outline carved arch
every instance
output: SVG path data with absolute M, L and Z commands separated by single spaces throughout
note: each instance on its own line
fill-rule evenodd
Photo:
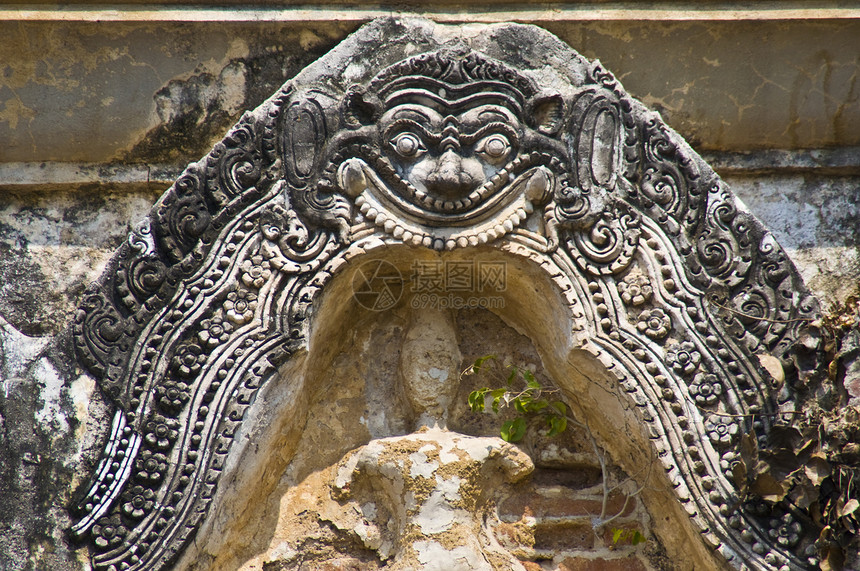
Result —
M 589 62 L 543 31 L 522 25 L 488 26 L 484 35 L 465 37 L 423 21 L 380 20 L 370 24 L 288 83 L 259 109 L 247 114 L 206 157 L 186 169 L 114 256 L 100 282 L 86 291 L 73 325 L 78 356 L 116 407 L 110 438 L 81 505 L 73 534 L 91 539 L 95 569 L 167 569 L 174 563 L 208 515 L 225 463 L 238 452 L 232 440 L 263 385 L 306 345 L 320 292 L 357 257 L 396 245 L 445 251 L 497 249 L 538 263 L 566 296 L 577 342 L 609 371 L 635 407 L 679 500 L 706 542 L 734 567 L 766 570 L 807 569 L 815 565 L 802 515 L 790 506 L 739 498 L 733 472 L 743 435 L 764 440 L 775 424 L 790 422 L 791 395 L 779 394 L 755 355 L 785 356 L 807 321 L 817 317 L 817 305 L 783 251 L 756 219 L 743 210 L 724 183 L 658 116 L 630 97 L 599 62 Z M 504 49 L 512 36 L 529 48 L 529 55 L 513 59 Z M 388 41 L 368 59 L 360 47 L 385 34 Z

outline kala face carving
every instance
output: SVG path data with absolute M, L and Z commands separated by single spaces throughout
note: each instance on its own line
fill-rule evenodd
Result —
M 566 153 L 557 141 L 545 136 L 554 130 L 564 108 L 559 95 L 540 93 L 532 81 L 510 69 L 472 53 L 466 54 L 442 51 L 406 60 L 381 72 L 368 86 L 354 86 L 346 99 L 348 114 L 359 126 L 350 138 L 358 144 L 356 156 L 340 165 L 339 186 L 354 197 L 367 218 L 398 237 L 406 234 L 410 241 L 441 249 L 487 242 L 516 228 L 537 204 L 545 202 L 558 182 L 558 174 L 547 168 L 553 160 L 562 161 Z M 404 219 L 415 224 L 392 224 L 385 221 Z M 489 217 L 495 221 L 490 226 L 482 225 Z M 529 145 L 531 153 L 523 154 L 524 145 Z

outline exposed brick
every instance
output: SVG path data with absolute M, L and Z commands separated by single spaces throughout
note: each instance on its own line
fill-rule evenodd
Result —
M 547 468 L 537 468 L 531 476 L 533 484 L 538 487 L 545 486 L 561 486 L 572 489 L 582 489 L 594 486 L 600 483 L 602 474 L 600 468 L 595 466 L 581 466 L 574 468 L 557 469 Z
M 578 522 L 562 521 L 560 522 L 549 522 L 538 524 L 535 528 L 534 535 L 535 549 L 541 550 L 584 549 L 592 549 L 595 537 L 591 525 L 585 522 Z
M 544 571 L 542 566 L 537 563 L 530 561 L 520 561 L 526 571 Z
M 604 559 L 568 558 L 561 562 L 557 571 L 646 571 L 646 568 L 639 558 L 635 556 L 613 559 Z
M 585 498 L 578 497 L 574 494 L 557 497 L 546 497 L 535 492 L 519 494 L 508 499 L 500 505 L 501 515 L 506 516 L 514 516 L 518 518 L 525 516 L 533 516 L 538 518 L 574 516 L 595 516 L 601 514 L 602 500 L 593 497 Z M 607 505 L 607 516 L 613 516 L 623 509 L 626 496 L 620 493 L 611 493 Z M 636 499 L 631 497 L 628 503 L 623 515 L 628 516 L 634 511 L 636 504 Z

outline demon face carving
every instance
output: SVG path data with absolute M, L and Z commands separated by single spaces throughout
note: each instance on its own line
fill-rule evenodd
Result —
M 354 122 L 354 156 L 339 164 L 339 187 L 355 199 L 365 218 L 398 238 L 442 249 L 486 242 L 505 234 L 523 222 L 535 205 L 544 202 L 551 193 L 558 174 L 554 168 L 565 155 L 561 144 L 551 137 L 561 123 L 563 103 L 559 94 L 542 94 L 528 78 L 474 53 L 435 52 L 409 59 L 383 71 L 366 87 L 355 87 L 346 98 L 346 117 Z
M 382 147 L 399 177 L 409 182 L 414 187 L 413 200 L 431 209 L 442 211 L 461 211 L 481 202 L 480 188 L 514 158 L 518 150 L 521 128 L 519 118 L 501 105 L 481 104 L 480 97 L 471 97 L 458 109 L 452 109 L 442 101 L 433 106 L 405 103 L 387 111 L 380 120 Z

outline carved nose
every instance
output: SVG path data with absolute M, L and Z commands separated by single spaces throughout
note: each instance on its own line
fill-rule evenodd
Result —
M 462 160 L 460 156 L 452 149 L 447 149 L 439 158 L 434 169 L 426 179 L 426 184 L 430 190 L 441 194 L 450 196 L 463 194 L 471 190 L 474 182 L 472 176 L 463 169 Z

